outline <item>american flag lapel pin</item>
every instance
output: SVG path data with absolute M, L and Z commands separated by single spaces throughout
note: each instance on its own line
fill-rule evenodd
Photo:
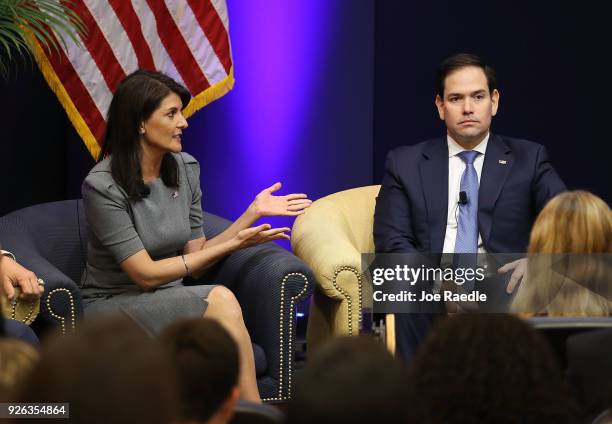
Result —
M 507 163 L 507 161 L 505 160 L 499 160 L 499 162 L 498 160 L 499 164 L 506 165 Z

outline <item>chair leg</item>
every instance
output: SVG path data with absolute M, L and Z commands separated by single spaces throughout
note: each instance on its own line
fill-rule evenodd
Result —
M 386 332 L 385 337 L 386 345 L 389 351 L 395 356 L 396 350 L 396 344 L 395 321 L 395 314 L 385 314 L 385 320 Z

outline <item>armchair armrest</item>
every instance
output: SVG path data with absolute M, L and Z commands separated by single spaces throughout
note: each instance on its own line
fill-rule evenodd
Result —
M 296 221 L 292 231 L 293 235 L 292 247 L 296 255 L 306 262 L 313 272 L 316 278 L 319 290 L 328 297 L 335 300 L 342 300 L 346 297 L 344 277 L 349 276 L 353 282 L 355 277 L 360 279 L 362 274 L 361 268 L 361 254 L 350 241 L 346 233 L 341 232 L 338 227 L 332 224 L 317 225 L 316 230 L 308 228 L 314 226 L 315 222 Z M 346 272 L 351 275 L 342 275 Z
M 261 245 L 243 249 L 233 253 L 221 261 L 203 277 L 208 283 L 225 285 L 234 292 L 242 308 L 245 323 L 253 342 L 262 347 L 268 360 L 268 374 L 278 380 L 276 396 L 266 400 L 283 400 L 290 397 L 295 333 L 295 316 L 297 303 L 312 294 L 314 275 L 304 262 L 289 252 L 274 243 L 270 242 Z M 207 238 L 212 237 L 222 231 L 230 222 L 210 214 L 204 214 L 205 234 Z
M 268 374 L 277 380 L 278 391 L 275 397 L 266 400 L 283 400 L 290 396 L 292 377 L 297 303 L 312 294 L 314 277 L 306 265 L 294 255 L 273 243 L 266 244 L 241 250 L 232 254 L 224 260 L 215 274 L 211 276 L 211 282 L 225 285 L 234 292 L 242 308 L 245 323 L 253 342 L 262 347 L 268 360 Z
M 49 327 L 59 327 L 63 334 L 73 330 L 77 319 L 81 318 L 83 311 L 80 292 L 74 281 L 67 276 L 44 257 L 28 227 L 21 219 L 11 216 L 4 216 L 0 227 L 0 231 L 3 247 L 13 253 L 20 264 L 34 273 L 45 281 L 45 291 L 41 298 L 41 312 L 32 325 L 36 329 L 45 329 Z
M 342 300 L 347 297 L 346 284 L 354 284 L 356 279 L 360 282 L 362 275 L 361 253 L 352 239 L 353 234 L 347 223 L 332 202 L 326 202 L 325 199 L 321 199 L 295 221 L 292 231 L 292 248 L 296 255 L 305 261 L 313 271 L 317 280 L 319 292 L 334 300 Z
M 367 288 L 364 284 L 364 273 L 362 267 L 362 253 L 373 252 L 372 226 L 374 203 L 380 186 L 367 186 L 338 192 L 317 200 L 295 221 L 292 231 L 292 249 L 313 270 L 317 282 L 309 317 L 307 335 L 308 348 L 312 350 L 322 345 L 328 338 L 340 335 L 349 335 L 358 334 L 362 326 L 362 314 Z
M 74 330 L 76 321 L 83 316 L 83 309 L 80 291 L 75 283 L 58 269 L 35 251 L 30 251 L 28 256 L 23 258 L 20 263 L 45 281 L 45 291 L 41 298 L 41 311 L 33 325 L 36 328 L 58 327 L 63 334 Z

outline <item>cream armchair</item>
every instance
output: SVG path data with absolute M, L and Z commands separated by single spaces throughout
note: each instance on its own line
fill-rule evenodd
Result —
M 294 253 L 304 261 L 314 272 L 316 280 L 316 286 L 310 309 L 307 331 L 308 350 L 317 349 L 328 337 L 359 334 L 361 327 L 361 315 L 364 298 L 364 282 L 361 264 L 361 253 L 374 253 L 373 232 L 373 221 L 375 204 L 380 185 L 352 189 L 332 194 L 316 201 L 295 221 L 292 231 L 292 246 Z

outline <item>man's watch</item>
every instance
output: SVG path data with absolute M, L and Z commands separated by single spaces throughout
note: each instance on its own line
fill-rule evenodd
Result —
M 1 256 L 5 256 L 10 258 L 14 261 L 16 262 L 16 259 L 13 253 L 10 252 L 5 250 L 0 250 L 0 254 Z

